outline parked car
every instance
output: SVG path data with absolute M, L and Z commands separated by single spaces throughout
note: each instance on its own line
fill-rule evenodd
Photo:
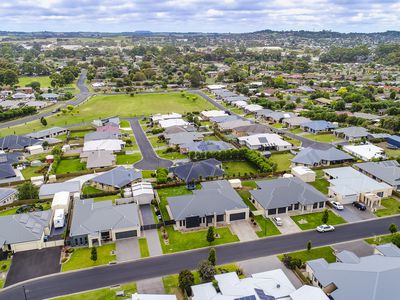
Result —
M 362 211 L 365 211 L 366 210 L 366 206 L 365 204 L 358 201 L 354 201 L 353 204 L 353 206 Z
M 283 224 L 282 219 L 279 217 L 273 217 L 272 219 L 274 223 L 278 226 L 282 226 Z
M 343 210 L 344 208 L 344 206 L 339 202 L 335 201 L 331 201 L 331 203 L 332 207 L 333 207 L 338 210 Z
M 321 225 L 316 228 L 317 231 L 321 233 L 326 232 L 334 231 L 335 230 L 334 226 L 325 224 Z

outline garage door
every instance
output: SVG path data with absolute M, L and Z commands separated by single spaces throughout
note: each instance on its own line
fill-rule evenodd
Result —
M 121 239 L 135 237 L 137 236 L 137 230 L 134 230 L 130 231 L 120 232 L 116 233 L 116 239 Z
M 230 214 L 230 221 L 241 220 L 245 219 L 246 214 L 245 213 L 245 212 L 241 213 Z

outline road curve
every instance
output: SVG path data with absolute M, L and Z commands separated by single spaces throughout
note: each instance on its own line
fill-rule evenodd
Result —
M 66 273 L 61 273 L 36 279 L 6 288 L 0 292 L 0 300 L 24 299 L 23 287 L 24 285 L 28 300 L 38 300 L 107 286 L 177 273 L 183 269 L 194 269 L 200 260 L 206 259 L 209 249 L 199 249 L 201 250 L 190 251 L 156 257 L 79 271 Z M 392 222 L 400 226 L 400 216 L 393 217 L 376 219 L 362 222 L 338 226 L 334 232 L 326 233 L 318 233 L 314 231 L 308 231 L 294 234 L 277 236 L 253 241 L 217 246 L 218 264 L 225 264 L 265 256 L 305 249 L 307 241 L 311 240 L 314 247 L 334 244 L 388 233 L 388 227 Z

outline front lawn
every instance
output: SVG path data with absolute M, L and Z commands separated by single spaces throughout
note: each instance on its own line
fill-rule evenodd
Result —
M 341 140 L 332 134 L 328 133 L 323 133 L 325 134 L 307 134 L 302 137 L 315 141 L 321 142 L 330 143 L 334 141 L 338 141 Z
M 78 131 L 71 131 L 69 135 L 69 138 L 84 138 L 85 135 L 91 133 L 95 131 L 91 130 L 80 130 Z
M 279 123 L 275 123 L 271 125 L 271 127 L 279 129 L 284 127 L 283 124 Z
M 400 202 L 393 198 L 388 198 L 386 199 L 382 199 L 381 201 L 381 205 L 385 207 L 384 209 L 380 209 L 375 212 L 375 215 L 379 217 L 387 216 L 391 215 L 398 214 L 400 213 Z
M 303 230 L 315 229 L 318 226 L 323 224 L 322 221 L 323 212 L 314 212 L 316 213 L 312 213 L 294 216 L 291 217 L 296 224 Z M 332 225 L 342 224 L 347 222 L 343 219 L 343 218 L 337 215 L 330 210 L 328 210 L 329 217 L 328 220 L 327 224 Z
M 248 162 L 244 161 L 228 161 L 222 163 L 222 167 L 224 170 L 226 175 L 231 176 L 238 176 L 246 174 L 254 174 L 258 173 L 257 167 L 256 169 L 255 166 Z
M 306 262 L 312 260 L 323 258 L 329 263 L 331 263 L 336 262 L 336 258 L 334 254 L 333 255 L 334 251 L 331 247 L 328 246 L 324 247 L 314 248 L 309 251 L 307 250 L 289 253 L 287 254 L 293 258 L 297 258 L 301 260 L 302 262 Z M 278 256 L 279 259 L 282 260 L 284 256 L 283 254 Z M 306 241 L 305 243 L 305 248 L 306 246 Z
M 107 264 L 112 261 L 116 260 L 115 252 L 116 248 L 115 243 L 110 243 L 112 244 L 108 244 L 98 247 L 97 248 L 97 259 L 95 262 L 90 259 L 91 253 L 91 248 L 86 247 L 84 248 L 74 248 L 75 250 L 71 255 L 68 261 L 62 264 L 62 269 L 61 267 L 62 272 L 79 269 L 92 267 Z M 113 254 L 110 253 L 113 252 Z
M 117 154 L 116 159 L 116 164 L 119 165 L 126 165 L 133 164 L 141 160 L 142 158 L 142 157 L 141 153 L 134 153 L 132 154 Z
M 369 238 L 365 239 L 365 241 L 369 244 L 374 245 L 378 245 L 390 243 L 392 242 L 393 235 L 391 234 L 387 234 L 389 235 L 382 235 Z
M 207 229 L 195 231 L 185 232 L 175 231 L 172 226 L 165 227 L 168 234 L 169 240 L 169 245 L 166 245 L 161 235 L 161 231 L 158 229 L 161 245 L 164 253 L 172 253 L 187 250 L 195 249 L 210 246 L 206 239 L 207 233 Z M 215 233 L 220 235 L 220 237 L 215 239 L 215 241 L 210 245 L 212 246 L 234 242 L 239 241 L 238 237 L 231 232 L 229 228 L 225 227 L 221 227 L 219 228 L 215 228 Z
M 126 283 L 128 284 L 123 284 L 115 288 L 106 288 L 75 294 L 54 298 L 54 300 L 101 300 L 116 299 L 116 293 L 120 291 L 124 291 L 125 295 L 124 297 L 118 297 L 118 299 L 124 300 L 131 299 L 133 294 L 137 293 L 137 288 L 136 283 Z
M 154 149 L 155 148 L 166 146 L 169 145 L 166 142 L 159 139 L 158 136 L 150 136 L 152 137 L 148 137 L 148 139 Z
M 289 152 L 285 153 L 276 153 L 272 154 L 269 160 L 277 164 L 277 167 L 276 172 L 290 171 L 291 159 L 295 156 Z
M 56 170 L 56 174 L 62 174 L 73 173 L 82 171 L 86 169 L 86 164 L 81 162 L 79 158 L 76 158 L 72 159 L 61 159 L 58 164 Z
M 179 152 L 168 152 L 165 150 L 156 150 L 156 154 L 161 158 L 167 159 L 170 160 L 186 159 L 187 157 L 186 155 L 182 154 Z
M 127 120 L 120 120 L 120 124 L 119 124 L 121 128 L 130 128 L 131 130 L 131 126 L 129 121 Z
M 289 131 L 294 134 L 299 134 L 305 132 L 299 127 L 291 129 Z
M 260 215 L 259 216 L 255 216 L 254 218 L 261 230 L 257 232 L 256 231 L 257 236 L 261 238 L 264 237 L 276 235 L 282 234 L 281 233 L 275 224 L 268 218 L 263 217 L 265 216 Z
M 138 239 L 139 243 L 139 246 L 142 259 L 143 258 L 148 257 L 150 256 L 148 246 L 147 239 L 145 238 L 140 238 Z

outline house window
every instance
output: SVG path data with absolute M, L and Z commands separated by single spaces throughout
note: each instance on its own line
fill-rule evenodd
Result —
M 293 209 L 293 205 L 289 205 L 291 206 L 288 206 L 288 211 L 292 211 Z
M 313 204 L 313 209 L 319 208 L 318 207 L 318 203 L 317 202 Z
M 269 209 L 268 211 L 268 215 L 272 215 L 276 214 L 276 209 Z
M 294 209 L 297 210 L 299 209 L 299 203 L 297 203 L 294 205 Z
M 319 202 L 319 208 L 323 208 L 325 204 L 325 202 Z
M 378 196 L 382 198 L 384 194 L 383 192 L 378 192 L 377 195 Z

